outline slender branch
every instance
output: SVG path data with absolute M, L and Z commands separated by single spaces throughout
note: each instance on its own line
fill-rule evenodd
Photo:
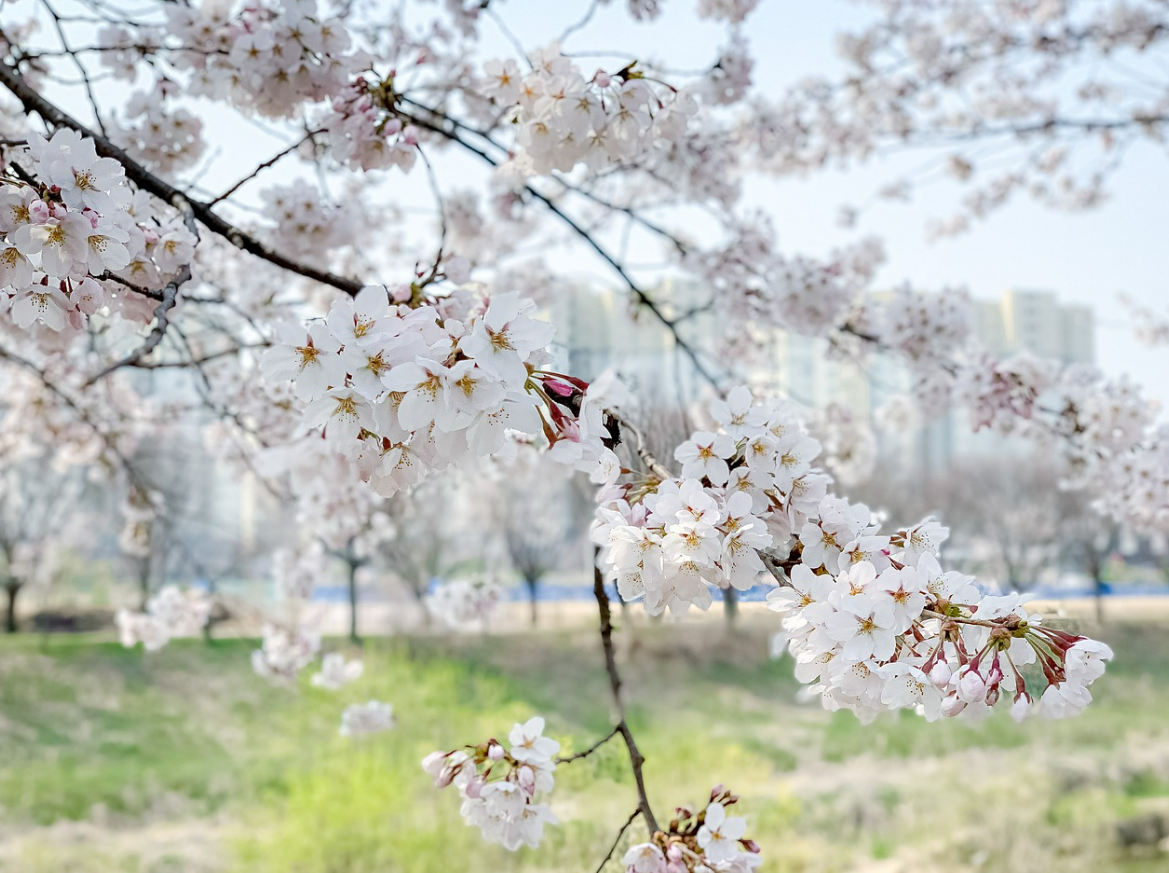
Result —
M 667 316 L 658 303 L 636 283 L 622 264 L 603 246 L 598 242 L 592 232 L 584 227 L 562 209 L 549 197 L 530 184 L 525 184 L 522 190 L 541 202 L 592 249 L 620 278 L 643 306 L 670 332 L 676 345 L 688 358 L 699 375 L 716 389 L 720 388 L 720 382 L 703 362 L 695 348 L 680 333 L 676 321 Z M 499 166 L 499 161 L 480 148 L 461 137 L 456 129 L 448 129 L 442 125 L 399 110 L 398 113 L 404 120 L 438 134 L 458 145 L 492 166 Z M 427 107 L 419 107 L 440 120 L 448 120 L 444 114 Z M 621 212 L 621 207 L 611 207 Z
M 211 205 L 202 201 L 190 200 L 180 190 L 143 167 L 128 154 L 105 137 L 93 131 L 49 101 L 27 83 L 21 74 L 9 64 L 0 63 L 0 82 L 17 97 L 27 112 L 34 112 L 54 127 L 66 127 L 94 140 L 98 154 L 121 162 L 128 179 L 140 188 L 173 205 L 182 204 L 189 206 L 196 219 L 212 232 L 227 239 L 235 247 L 286 270 L 335 288 L 355 297 L 363 286 L 361 282 L 296 261 L 268 247 L 215 213 Z
M 639 806 L 628 818 L 618 832 L 609 850 L 596 869 L 596 873 L 600 873 L 606 865 L 613 857 L 619 844 L 625 833 L 634 821 L 642 812 Z
M 611 739 L 619 734 L 619 729 L 614 727 L 612 731 L 599 740 L 587 749 L 569 756 L 561 756 L 556 759 L 556 764 L 563 764 L 586 758 L 595 752 Z
M 246 183 L 253 180 L 264 170 L 272 167 L 286 156 L 300 148 L 304 143 L 309 141 L 316 134 L 324 131 L 320 129 L 307 132 L 303 138 L 301 138 L 269 159 L 257 165 L 255 169 L 235 183 L 230 187 L 207 203 L 209 208 L 227 199 Z
M 650 836 L 660 830 L 652 810 L 645 787 L 643 772 L 644 757 L 640 752 L 627 722 L 621 691 L 622 681 L 617 667 L 612 635 L 612 626 L 609 599 L 604 587 L 603 575 L 597 563 L 599 548 L 594 548 L 594 594 L 598 605 L 600 621 L 600 632 L 612 698 L 618 721 L 614 729 L 622 736 L 628 752 L 639 801 L 638 810 L 645 820 Z
M 247 349 L 265 349 L 270 347 L 270 343 L 262 342 L 252 344 L 236 345 L 214 352 L 209 353 L 196 357 L 192 356 L 184 360 L 145 362 L 136 362 L 131 365 L 135 368 L 144 370 L 165 369 L 183 369 L 191 367 L 199 368 L 203 365 L 225 357 L 234 356 Z
M 84 409 L 58 385 L 51 379 L 46 371 L 31 361 L 0 346 L 0 359 L 6 360 L 36 375 L 44 387 L 59 398 L 99 439 L 106 449 L 123 468 L 131 484 L 142 494 L 147 494 L 151 490 L 128 457 L 124 454 L 115 437 L 93 420 L 89 413 Z
M 177 304 L 180 287 L 192 278 L 191 262 L 187 262 L 179 272 L 163 289 L 161 299 L 154 311 L 155 326 L 141 346 L 124 358 L 110 365 L 88 380 L 82 387 L 86 388 L 122 367 L 136 365 L 157 348 L 162 341 L 169 325 L 169 314 Z M 185 223 L 198 242 L 199 235 L 193 212 L 188 204 L 184 210 Z

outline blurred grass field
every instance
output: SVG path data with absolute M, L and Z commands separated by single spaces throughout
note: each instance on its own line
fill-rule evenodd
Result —
M 179 641 L 152 655 L 86 637 L 16 637 L 0 643 L 0 871 L 244 871 L 282 873 L 592 871 L 636 802 L 619 743 L 559 771 L 553 804 L 562 824 L 548 830 L 542 849 L 511 854 L 485 843 L 460 818 L 454 790 L 436 791 L 418 766 L 424 753 L 506 733 L 512 723 L 539 712 L 567 751 L 583 748 L 609 729 L 609 703 L 596 632 L 584 625 L 576 629 L 455 639 L 397 637 L 366 642 L 364 678 L 337 693 L 312 688 L 305 674 L 297 688 L 272 688 L 250 672 L 251 640 Z M 659 811 L 701 800 L 721 780 L 743 797 L 742 809 L 766 859 L 761 871 L 1121 871 L 1135 873 L 1169 870 L 1169 635 L 1160 627 L 1116 623 L 1098 631 L 1117 652 L 1089 712 L 1074 721 L 1015 724 L 1006 717 L 929 725 L 908 714 L 862 727 L 852 716 L 797 702 L 790 661 L 767 660 L 766 622 L 746 615 L 732 632 L 719 621 L 638 627 L 618 633 L 633 727 L 645 752 L 651 797 Z M 337 736 L 343 706 L 373 698 L 393 702 L 399 723 L 392 732 L 353 741 Z

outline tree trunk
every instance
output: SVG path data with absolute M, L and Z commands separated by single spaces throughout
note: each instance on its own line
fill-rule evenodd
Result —
M 428 583 L 416 584 L 410 582 L 409 587 L 415 598 L 421 614 L 420 626 L 424 628 L 429 628 L 432 622 L 431 614 L 427 603 Z
M 736 620 L 738 615 L 738 591 L 732 586 L 723 590 L 724 612 L 726 621 L 732 625 Z
M 1104 624 L 1105 620 L 1104 599 L 1104 594 L 1105 586 L 1103 580 L 1097 574 L 1094 578 L 1094 589 L 1095 611 L 1096 620 L 1098 624 Z
M 357 645 L 361 645 L 361 640 L 358 634 L 358 602 L 357 575 L 358 563 L 351 560 L 348 564 L 349 569 L 348 578 L 348 592 L 350 608 L 350 629 L 349 634 L 351 641 Z
M 215 608 L 216 602 L 215 597 L 217 587 L 215 581 L 208 581 L 207 595 L 211 605 L 206 622 L 203 627 L 203 636 L 205 643 L 209 645 L 213 643 L 212 627 L 215 620 Z
M 139 562 L 139 580 L 140 598 L 139 611 L 145 612 L 150 595 L 150 568 L 151 560 L 149 554 L 141 558 Z
M 533 628 L 537 627 L 538 620 L 537 589 L 540 580 L 532 578 L 525 578 L 524 581 L 528 589 L 529 594 L 530 612 L 530 623 Z
M 9 579 L 4 585 L 7 595 L 6 620 L 5 626 L 7 634 L 17 633 L 16 606 L 17 596 L 23 584 L 17 580 Z

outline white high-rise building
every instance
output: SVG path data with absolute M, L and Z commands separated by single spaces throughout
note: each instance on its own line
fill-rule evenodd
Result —
M 660 404 L 686 404 L 698 397 L 705 385 L 672 335 L 649 312 L 631 310 L 624 295 L 612 291 L 582 288 L 559 299 L 554 311 L 562 354 L 570 371 L 591 379 L 607 367 L 616 367 L 636 391 Z M 874 354 L 861 365 L 832 355 L 827 340 L 772 330 L 759 330 L 750 335 L 757 354 L 747 373 L 735 367 L 755 388 L 783 394 L 811 409 L 839 403 L 860 419 L 872 420 L 887 398 L 912 392 L 912 379 L 906 368 L 892 356 Z M 1093 363 L 1095 356 L 1094 318 L 1089 306 L 1061 304 L 1053 291 L 1008 289 L 998 300 L 973 300 L 970 313 L 971 331 L 976 341 L 996 357 L 1026 352 L 1066 364 Z M 942 469 L 957 457 L 1017 451 L 1015 444 L 985 432 L 973 433 L 963 410 L 956 410 L 906 434 L 886 434 L 882 448 L 886 454 L 901 457 L 906 464 L 928 471 Z M 698 309 L 698 313 L 683 320 L 683 336 L 696 338 L 696 347 L 710 349 L 712 339 L 726 334 L 728 326 L 715 308 L 702 310 L 710 292 L 695 283 L 670 282 L 653 291 L 669 318 Z M 706 354 L 702 358 L 709 371 L 723 371 L 718 355 Z

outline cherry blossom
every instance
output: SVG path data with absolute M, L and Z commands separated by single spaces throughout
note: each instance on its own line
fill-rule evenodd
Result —
M 366 703 L 349 705 L 343 712 L 339 732 L 341 736 L 354 737 L 382 732 L 393 728 L 395 723 L 392 704 L 372 700 Z
M 329 690 L 337 690 L 361 677 L 364 669 L 363 661 L 357 660 L 346 660 L 342 654 L 333 652 L 325 655 L 322 659 L 320 671 L 312 677 L 312 685 Z

